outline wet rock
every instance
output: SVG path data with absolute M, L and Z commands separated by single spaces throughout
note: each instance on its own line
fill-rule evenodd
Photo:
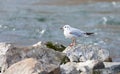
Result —
M 14 46 L 10 49 L 8 49 L 5 55 L 6 55 L 6 60 L 7 68 L 12 67 L 10 66 L 22 60 L 29 58 L 33 58 L 37 60 L 39 62 L 36 64 L 39 64 L 35 67 L 39 67 L 37 69 L 45 68 L 43 70 L 43 72 L 52 73 L 54 73 L 52 67 L 55 67 L 56 71 L 57 70 L 59 69 L 59 65 L 60 65 L 65 56 L 65 54 L 61 52 L 55 51 L 53 49 L 47 48 L 47 47 L 43 42 L 39 42 L 33 45 L 34 46 L 24 47 L 18 47 Z
M 73 62 L 85 61 L 90 60 L 98 60 L 103 61 L 109 57 L 109 51 L 105 49 L 103 49 L 100 47 L 95 45 L 87 44 L 86 45 L 82 44 L 78 44 L 78 45 L 72 47 L 68 46 L 63 52 L 63 53 L 67 53 L 66 54 L 72 63 Z

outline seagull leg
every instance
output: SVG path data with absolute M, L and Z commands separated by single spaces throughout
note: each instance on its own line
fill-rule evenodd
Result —
M 75 46 L 76 44 L 76 39 L 74 38 L 72 38 L 72 44 L 71 42 L 70 46 Z
M 74 41 L 72 37 L 72 43 L 68 46 L 72 47 L 73 45 L 73 43 Z
M 77 39 L 73 38 L 73 46 L 77 45 L 76 44 L 76 40 Z

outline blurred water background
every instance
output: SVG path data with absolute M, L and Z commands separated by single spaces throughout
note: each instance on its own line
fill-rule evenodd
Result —
M 18 45 L 22 45 L 26 46 L 27 45 L 31 45 L 39 41 L 51 41 L 61 43 L 67 46 L 72 41 L 64 38 L 63 31 L 62 32 L 59 28 L 63 26 L 64 24 L 68 24 L 72 26 L 88 32 L 95 32 L 96 34 L 97 35 L 86 38 L 79 38 L 78 41 L 80 43 L 90 43 L 101 46 L 101 47 L 106 48 L 110 51 L 111 57 L 114 57 L 115 62 L 116 61 L 120 61 L 120 51 L 120 4 L 119 0 L 83 0 L 85 1 L 79 0 L 0 0 L 0 42 L 7 42 L 14 43 Z

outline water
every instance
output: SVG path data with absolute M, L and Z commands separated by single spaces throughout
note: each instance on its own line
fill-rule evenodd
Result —
M 98 45 L 104 48 L 106 48 L 111 51 L 110 52 L 111 56 L 115 58 L 119 58 L 120 56 L 120 30 L 120 2 L 96 2 L 88 1 L 80 2 L 80 0 L 77 2 L 76 0 L 74 1 L 68 1 L 66 0 L 65 2 L 62 0 L 61 1 L 57 0 L 11 0 L 0 0 L 0 41 L 3 42 L 7 42 L 14 43 L 20 45 L 31 45 L 39 41 L 52 41 L 61 43 L 66 45 L 66 46 L 71 42 L 69 39 L 65 39 L 62 32 L 59 28 L 63 26 L 65 24 L 69 24 L 74 27 L 80 28 L 82 30 L 90 32 L 94 32 L 97 34 L 94 36 L 92 36 L 88 38 L 79 38 L 78 41 L 80 43 L 90 43 Z M 116 61 L 120 61 L 119 59 L 113 59 Z

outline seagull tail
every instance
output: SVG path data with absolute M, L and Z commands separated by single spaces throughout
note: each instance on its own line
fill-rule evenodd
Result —
M 92 35 L 95 34 L 91 32 L 91 33 L 86 32 L 85 34 L 88 35 Z

